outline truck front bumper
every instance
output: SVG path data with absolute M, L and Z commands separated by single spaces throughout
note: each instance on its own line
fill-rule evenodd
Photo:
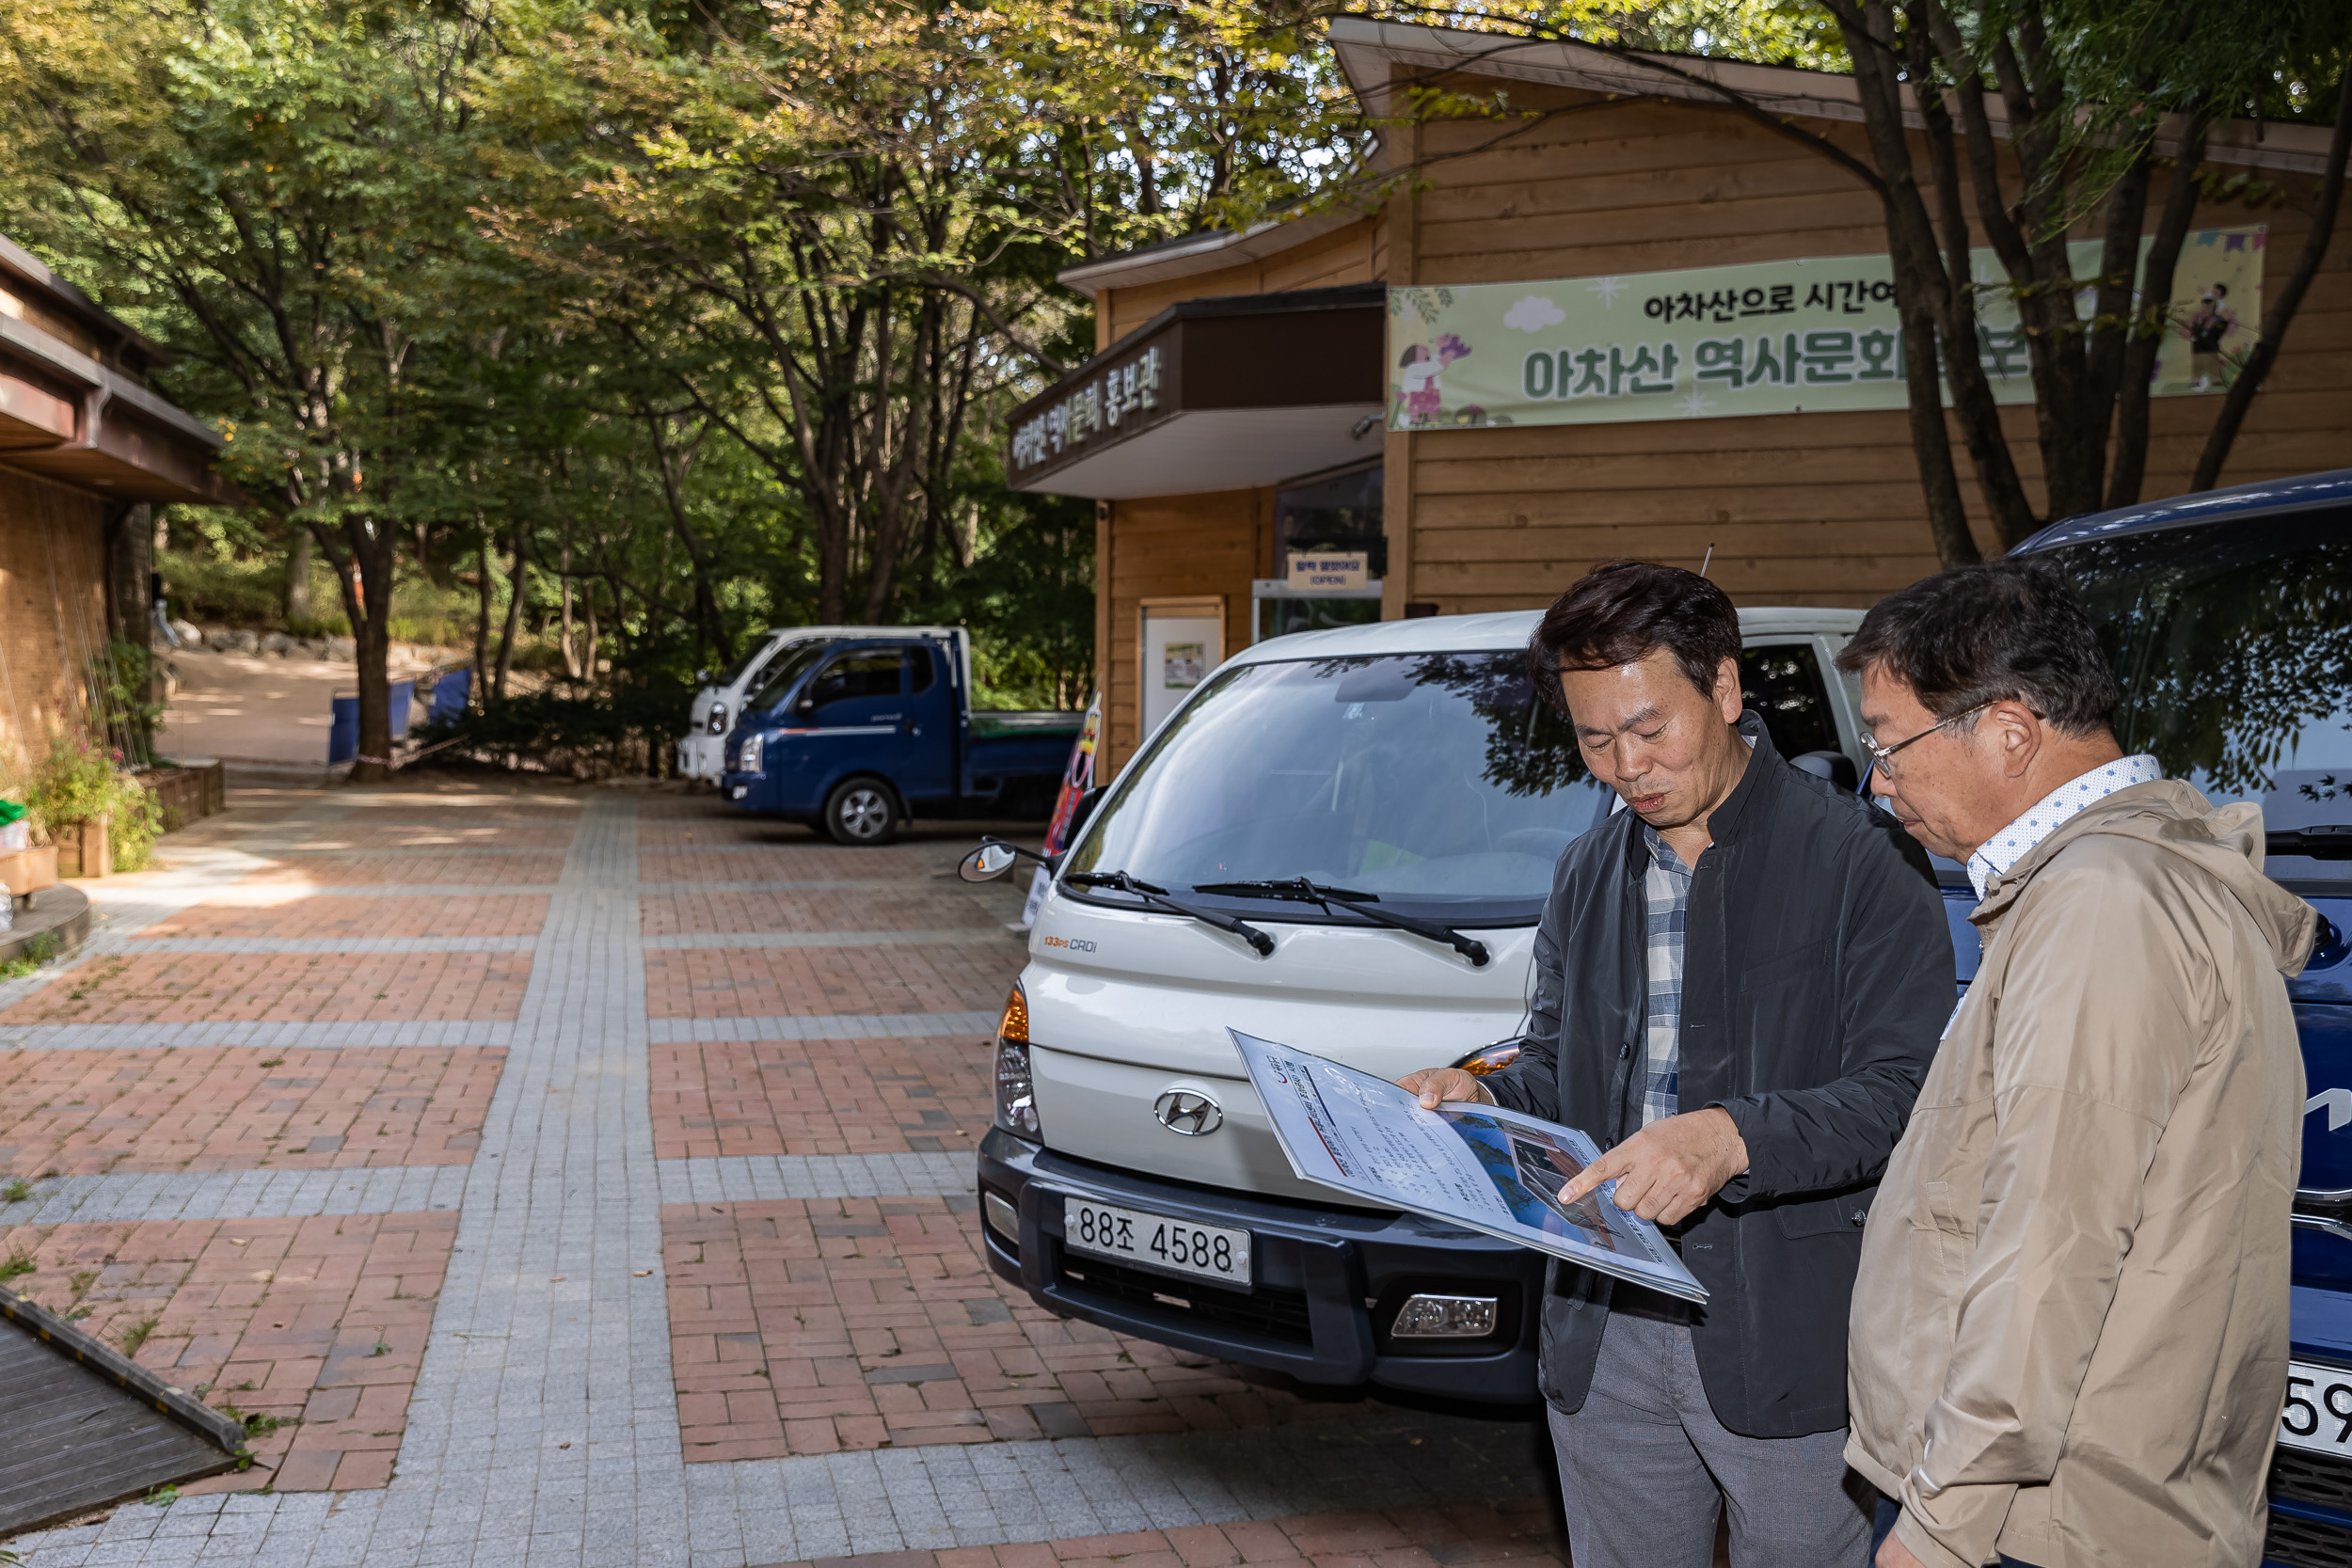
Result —
M 1545 1259 L 1527 1249 L 1414 1215 L 1367 1213 L 1157 1180 L 1064 1156 L 993 1128 L 977 1155 L 981 1232 L 990 1266 L 1049 1310 L 1157 1342 L 1295 1376 L 1303 1383 L 1347 1386 L 1362 1385 L 1485 1403 L 1525 1404 L 1536 1400 L 1535 1367 Z M 1246 1292 L 1064 1248 L 1063 1197 L 1074 1196 L 1192 1223 L 1249 1230 L 1254 1239 L 1253 1287 Z M 1398 1338 L 1390 1332 L 1399 1308 L 1414 1294 L 1486 1295 L 1498 1301 L 1494 1332 L 1477 1338 Z M 1009 1206 L 1018 1236 L 1003 1234 L 1006 1214 L 990 1198 Z

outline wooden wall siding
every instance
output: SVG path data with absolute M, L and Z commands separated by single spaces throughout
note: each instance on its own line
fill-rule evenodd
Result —
M 1172 304 L 1190 299 L 1288 292 L 1379 280 L 1381 276 L 1379 220 L 1369 217 L 1318 239 L 1263 259 L 1216 271 L 1133 288 L 1107 291 L 1097 300 L 1097 351 L 1140 326 Z
M 1098 557 L 1098 625 L 1107 624 L 1106 645 L 1097 652 L 1105 685 L 1105 749 L 1097 774 L 1105 783 L 1133 756 L 1138 745 L 1140 599 L 1185 595 L 1217 596 L 1224 601 L 1227 656 L 1248 643 L 1252 578 L 1264 575 L 1269 551 L 1273 491 L 1257 489 L 1110 503 L 1107 558 Z
M 83 704 L 81 674 L 87 660 L 103 651 L 106 637 L 103 532 L 104 504 L 101 499 L 45 480 L 0 468 L 0 774 L 18 768 L 46 750 L 48 734 L 61 722 L 80 722 Z
M 1629 554 L 1695 566 L 1713 544 L 1712 576 L 1740 602 L 1863 606 L 1936 568 L 1902 412 L 1429 432 L 1390 437 L 1391 562 L 1391 616 L 1409 598 L 1451 613 L 1540 606 L 1597 561 Z M 1759 127 L 1708 107 L 1632 101 L 1553 117 L 1497 143 L 1493 124 L 1438 124 L 1422 132 L 1427 188 L 1391 206 L 1391 281 L 1438 284 L 1556 278 L 1884 250 L 1877 199 L 1825 163 Z M 2224 484 L 2342 466 L 2352 403 L 2352 241 L 2339 240 L 2235 448 Z M 2219 399 L 2159 399 L 2145 498 L 2185 490 Z M 2198 227 L 2268 223 L 2266 292 L 2274 292 L 2303 244 L 2315 183 L 2287 179 L 2288 204 L 2257 210 L 2224 202 L 2200 210 Z M 2041 463 L 2030 405 L 2004 411 L 2013 452 L 2038 493 Z M 1983 549 L 1996 549 L 1958 438 L 1954 445 Z M 1540 108 L 1573 104 L 1580 95 L 1514 85 L 1514 101 Z M 1859 127 L 1829 126 L 1832 135 L 1858 142 Z

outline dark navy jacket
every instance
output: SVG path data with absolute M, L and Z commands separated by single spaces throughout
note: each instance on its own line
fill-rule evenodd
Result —
M 1953 953 L 1940 898 L 1897 821 L 1826 781 L 1788 766 L 1751 712 L 1740 726 L 1756 743 L 1741 781 L 1709 820 L 1713 842 L 1694 864 L 1687 916 L 1678 1091 L 1683 1111 L 1720 1104 L 1740 1125 L 1751 1167 L 1684 1223 L 1682 1259 L 1711 1297 L 1692 1317 L 1694 1354 L 1714 1415 L 1732 1432 L 1762 1437 L 1804 1435 L 1845 1426 L 1848 1310 L 1870 1196 L 1907 1118 L 1957 994 Z M 1608 1148 L 1640 1128 L 1646 1005 L 1645 847 L 1633 812 L 1620 811 L 1564 852 L 1535 941 L 1533 1025 L 1520 1059 L 1486 1082 L 1502 1105 L 1583 1130 Z M 1556 1263 L 1543 1307 L 1541 1387 L 1551 1403 L 1573 1412 L 1584 1402 L 1613 1290 L 1608 1277 Z

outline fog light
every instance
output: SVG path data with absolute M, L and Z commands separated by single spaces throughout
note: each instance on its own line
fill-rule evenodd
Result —
M 1484 1296 L 1417 1294 L 1408 1297 L 1397 1313 L 1390 1333 L 1396 1338 L 1475 1338 L 1493 1334 L 1497 1321 L 1498 1298 Z
M 1006 1240 L 1017 1244 L 1019 1240 L 1019 1220 L 1017 1212 L 1011 1203 L 995 1192 L 984 1191 L 982 1195 L 982 1212 L 986 1225 Z

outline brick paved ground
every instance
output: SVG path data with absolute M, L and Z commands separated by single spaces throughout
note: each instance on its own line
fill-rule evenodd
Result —
M 1476 1501 L 1438 1507 L 1302 1516 L 1256 1522 L 1193 1526 L 1028 1544 L 821 1560 L 789 1568 L 1231 1568 L 1235 1565 L 1314 1568 L 1469 1568 L 1474 1564 L 1515 1561 L 1537 1568 L 1547 1561 L 1565 1568 L 1567 1559 L 1552 1533 L 1552 1522 L 1536 1498 L 1517 1498 L 1500 1502 Z
M 545 895 L 425 895 L 390 898 L 312 895 L 290 886 L 257 883 L 239 890 L 245 896 L 217 898 L 189 908 L 143 929 L 133 942 L 160 938 L 202 939 L 500 937 L 534 937 L 545 925 L 548 902 Z
M 651 952 L 645 957 L 645 983 L 651 1018 L 726 1018 L 754 1016 L 946 1012 L 1000 1006 L 1018 969 L 1019 949 L 990 936 L 973 942 L 946 945 L 877 943 L 851 947 L 771 950 L 706 948 Z
M 388 1485 L 456 1227 L 454 1213 L 397 1214 L 17 1227 L 0 1234 L 11 1268 L 34 1264 L 11 1285 L 215 1404 L 249 1418 L 254 1467 L 196 1483 L 187 1490 L 347 1490 Z
M 1248 1380 L 1226 1364 L 1055 1317 L 990 1272 L 979 1252 L 973 1199 L 961 1196 L 665 1206 L 661 1217 L 680 1420 L 689 1463 L 900 1446 L 1213 1430 L 1353 1416 L 1356 1407 L 1313 1404 Z
M 979 1044 L 968 1037 L 914 1038 L 655 1044 L 650 1048 L 654 1141 L 657 1158 L 736 1155 L 816 1155 L 971 1149 L 988 1127 L 993 1096 Z
M 784 890 L 739 891 L 717 890 L 668 895 L 645 895 L 641 900 L 644 934 L 648 937 L 713 933 L 940 930 L 999 930 L 1005 914 L 1001 894 L 958 882 L 911 893 L 862 890 L 793 891 Z
M 210 1171 L 464 1164 L 472 1157 L 504 1053 L 494 1049 L 444 1048 L 311 1050 L 197 1047 L 170 1050 L 22 1052 L 0 1057 L 0 1175 L 22 1177 L 141 1171 Z
M 0 1023 L 166 1023 L 228 1021 L 308 1022 L 495 1020 L 514 1018 L 531 966 L 530 955 L 497 952 L 402 955 L 243 954 L 194 956 L 146 956 L 133 952 L 94 958 L 63 980 L 0 1012 Z
M 165 840 L 163 870 L 90 884 L 104 923 L 86 958 L 0 989 L 0 1175 L 61 1173 L 0 1211 L 10 1280 L 217 1402 L 282 1424 L 256 1435 L 257 1467 L 174 1501 L 9 1543 L 30 1567 L 370 1568 L 723 1568 L 846 1559 L 876 1568 L 1197 1568 L 1255 1562 L 1401 1568 L 1551 1556 L 1538 1428 L 1304 1397 L 1231 1367 L 1055 1318 L 992 1275 L 977 1254 L 968 1160 L 989 1114 L 985 1034 L 1025 954 L 1003 931 L 1022 888 L 961 884 L 951 868 L 982 828 L 921 825 L 891 847 L 853 851 L 697 796 L 424 777 L 388 790 L 237 792 L 230 811 Z

